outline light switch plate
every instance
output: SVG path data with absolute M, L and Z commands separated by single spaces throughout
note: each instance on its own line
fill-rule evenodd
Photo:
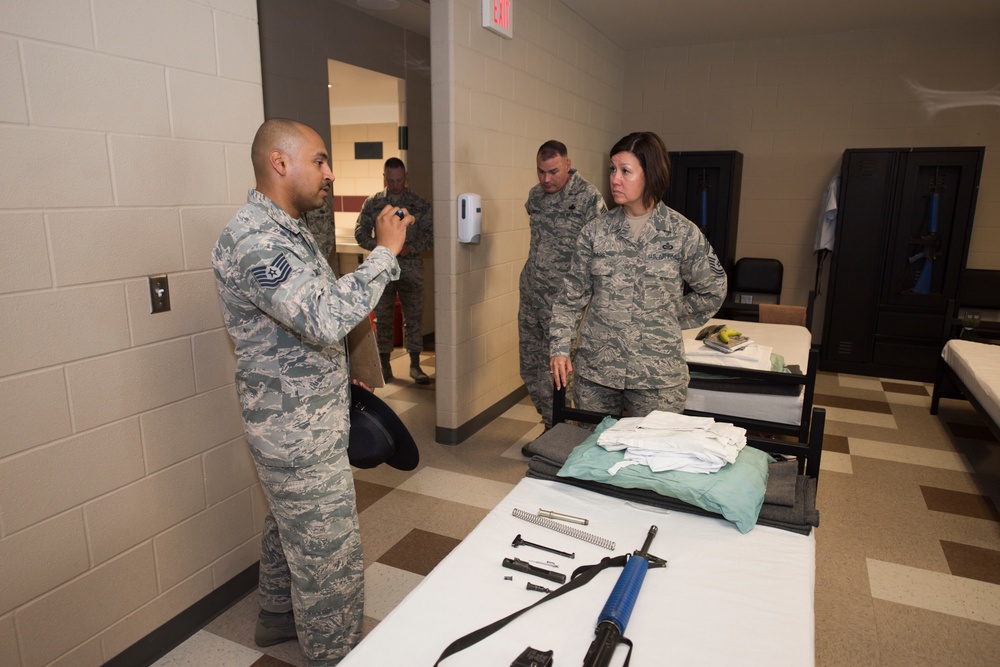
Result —
M 151 313 L 157 313 L 171 310 L 170 301 L 168 279 L 166 274 L 153 276 L 148 277 L 149 288 L 151 304 Z

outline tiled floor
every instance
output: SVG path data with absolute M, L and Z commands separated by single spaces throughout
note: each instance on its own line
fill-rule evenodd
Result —
M 986 666 L 1000 664 L 1000 513 L 970 471 L 965 453 L 994 439 L 967 403 L 944 400 L 939 418 L 928 415 L 930 386 L 874 378 L 820 373 L 815 403 L 829 409 L 818 503 L 822 524 L 817 531 L 816 616 L 816 665 L 950 665 Z M 398 379 L 379 394 L 398 411 L 419 444 L 422 463 L 416 472 L 405 473 L 386 467 L 356 473 L 366 564 L 366 632 L 376 625 L 466 535 L 525 473 L 520 447 L 542 431 L 537 415 L 526 399 L 460 446 L 436 445 L 433 385 L 423 387 Z M 305 665 L 294 641 L 261 651 L 251 641 L 257 609 L 255 595 L 249 595 L 157 664 L 223 667 Z M 398 352 L 393 364 L 397 378 L 406 377 L 406 358 Z M 424 369 L 433 376 L 434 355 L 425 355 Z

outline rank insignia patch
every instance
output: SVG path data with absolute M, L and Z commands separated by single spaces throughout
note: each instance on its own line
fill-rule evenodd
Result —
M 291 271 L 290 265 L 283 254 L 279 254 L 267 266 L 259 266 L 251 269 L 251 273 L 260 286 L 265 289 L 272 289 L 278 286 L 290 277 Z

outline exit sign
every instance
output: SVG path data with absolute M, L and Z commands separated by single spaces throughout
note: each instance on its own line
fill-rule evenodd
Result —
M 495 32 L 508 39 L 512 39 L 512 6 L 513 0 L 483 0 L 483 27 Z

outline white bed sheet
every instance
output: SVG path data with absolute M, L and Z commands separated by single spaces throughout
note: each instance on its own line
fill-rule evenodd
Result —
M 449 643 L 538 600 L 542 594 L 525 590 L 528 580 L 554 589 L 557 584 L 501 567 L 504 557 L 555 561 L 568 577 L 577 566 L 598 563 L 602 557 L 630 553 L 641 547 L 651 524 L 659 527 L 649 552 L 668 561 L 668 567 L 648 571 L 625 635 L 635 643 L 631 664 L 636 667 L 723 665 L 814 665 L 814 600 L 815 538 L 759 525 L 744 536 L 726 520 L 652 509 L 556 482 L 525 478 L 341 663 L 342 667 L 401 665 L 430 667 Z M 527 647 L 554 651 L 554 665 L 580 665 L 593 637 L 595 623 L 622 569 L 610 567 L 585 586 L 527 612 L 492 636 L 442 662 L 442 666 L 507 667 Z M 590 519 L 589 526 L 568 525 L 617 542 L 613 552 L 511 516 L 515 507 L 534 514 L 542 508 Z M 576 554 L 572 560 L 532 548 L 509 546 L 517 533 L 529 541 Z M 622 665 L 625 650 L 622 646 L 611 665 Z
M 1000 346 L 958 339 L 952 339 L 947 342 L 942 351 L 942 358 L 952 369 L 995 423 L 1000 424 Z
M 800 425 L 804 396 L 801 390 L 797 396 L 788 396 L 725 392 L 702 389 L 689 388 L 686 407 L 691 410 L 747 419 L 755 419 L 789 425 Z M 786 365 L 797 365 L 805 372 L 808 367 L 808 359 L 812 341 L 811 334 L 807 328 L 799 326 L 753 322 L 740 322 L 712 319 L 705 326 L 725 323 L 743 333 L 762 347 L 767 347 L 784 358 Z M 688 360 L 700 363 L 711 363 L 702 350 L 706 345 L 694 339 L 702 327 L 682 331 Z M 744 366 L 766 370 L 770 369 L 769 354 L 761 357 L 760 363 Z M 718 362 L 719 366 L 736 365 L 724 353 L 718 352 Z

